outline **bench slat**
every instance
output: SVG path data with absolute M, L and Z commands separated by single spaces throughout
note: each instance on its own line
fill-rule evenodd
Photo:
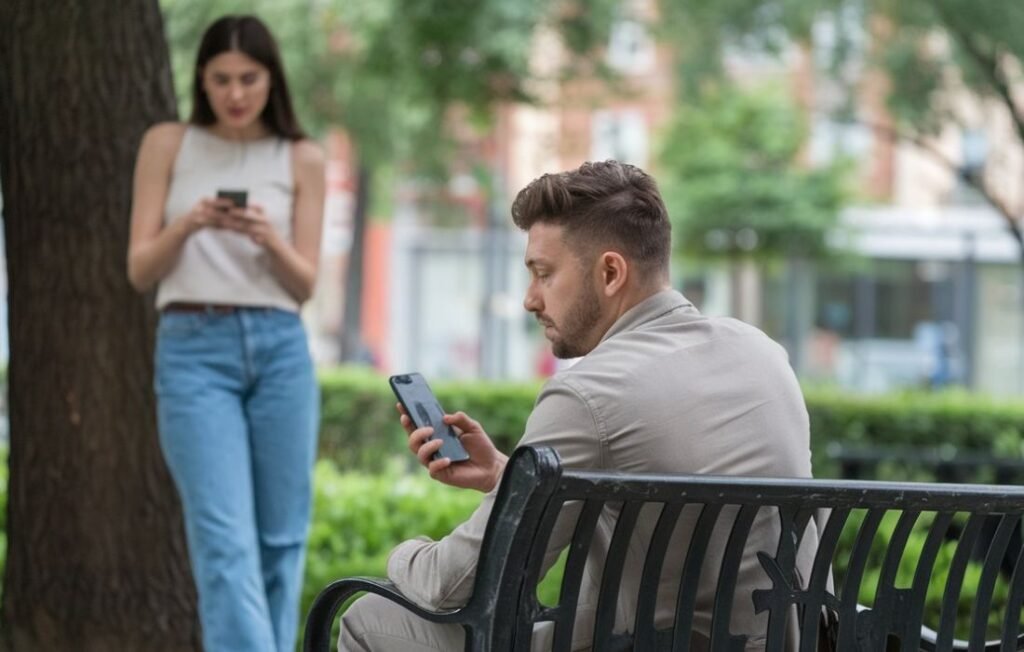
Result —
M 857 650 L 859 627 L 858 599 L 859 589 L 862 583 L 871 546 L 886 509 L 869 509 L 861 523 L 849 562 L 840 600 L 838 642 L 839 649 Z
M 635 645 L 637 649 L 648 650 L 656 649 L 657 643 L 655 616 L 660 580 L 667 549 L 678 523 L 683 507 L 681 503 L 662 504 L 662 508 L 649 545 L 641 577 L 635 622 Z
M 768 609 L 767 647 L 781 647 L 785 644 L 791 612 L 798 600 L 802 601 L 802 596 L 796 595 L 800 583 L 796 575 L 798 553 L 806 535 L 807 527 L 813 515 L 812 510 L 800 509 L 796 506 L 787 506 L 777 510 L 780 524 L 780 532 L 774 560 L 760 552 L 758 558 L 763 567 L 773 569 L 768 572 L 774 586 L 769 590 L 758 590 L 753 597 L 756 613 Z
M 1003 628 L 1003 635 L 1000 649 L 1005 652 L 1022 649 L 1019 641 L 1020 635 L 1020 618 L 1021 612 L 1024 607 L 1024 546 L 1022 546 L 1017 558 L 1015 567 L 1010 580 L 1010 588 Z
M 954 556 L 950 564 L 947 582 L 944 590 L 936 648 L 941 652 L 952 650 L 957 612 L 958 599 L 960 595 L 963 580 L 972 550 L 980 532 L 985 517 L 979 514 L 971 514 L 958 542 Z
M 807 580 L 805 611 L 805 617 L 801 632 L 800 652 L 815 652 L 818 647 L 817 643 L 819 635 L 826 635 L 825 632 L 819 632 L 820 618 L 808 617 L 812 614 L 822 613 L 823 607 L 834 610 L 839 606 L 835 603 L 827 604 L 826 598 L 831 579 L 831 564 L 844 527 L 850 516 L 850 509 L 837 509 L 830 512 L 821 535 L 812 566 L 811 575 Z
M 689 650 L 691 631 L 699 581 L 708 544 L 718 520 L 723 505 L 710 504 L 703 506 L 693 532 L 681 575 L 676 604 L 672 648 L 672 652 L 684 652 Z
M 711 650 L 734 650 L 740 641 L 734 640 L 729 631 L 736 581 L 739 574 L 739 567 L 751 527 L 761 507 L 754 505 L 743 505 L 735 518 L 720 566 L 719 577 L 716 589 L 711 626 Z
M 913 589 L 901 589 L 896 587 L 897 573 L 905 552 L 908 539 L 921 514 L 918 510 L 908 510 L 901 513 L 887 545 L 871 611 L 875 628 L 872 642 L 880 649 L 885 649 L 889 644 L 891 636 L 900 639 L 900 649 L 906 649 L 902 633 L 896 625 L 905 618 L 906 604 L 915 602 L 915 596 L 906 594 L 912 593 Z
M 558 608 L 560 615 L 554 634 L 554 649 L 570 649 L 581 583 L 588 553 L 595 529 L 604 506 L 604 502 L 600 500 L 587 500 L 584 505 L 578 519 L 563 574 L 563 579 L 560 587 Z
M 919 555 L 912 584 L 913 596 L 925 596 L 932 576 L 935 562 L 955 514 L 948 512 L 941 512 L 935 514 L 924 544 Z M 925 600 L 922 598 L 914 601 L 906 614 L 906 621 L 902 637 L 904 650 L 917 650 L 923 621 Z
M 985 643 L 988 617 L 991 603 L 1002 560 L 1010 541 L 1012 535 L 1020 520 L 1019 515 L 1008 515 L 999 519 L 999 524 L 994 537 L 988 549 L 978 586 L 972 617 L 972 627 L 969 642 L 972 649 L 981 649 Z
M 615 528 L 608 550 L 603 568 L 599 598 L 596 611 L 593 639 L 593 652 L 610 652 L 610 644 L 615 623 L 616 610 L 624 565 L 639 513 L 644 503 L 629 502 L 624 504 L 620 509 Z

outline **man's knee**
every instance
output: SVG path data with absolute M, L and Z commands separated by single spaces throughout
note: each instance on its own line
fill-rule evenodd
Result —
M 454 625 L 442 625 L 425 621 L 402 607 L 380 596 L 368 594 L 355 601 L 342 616 L 338 648 L 340 652 L 379 652 L 385 650 L 389 652 L 444 652 L 461 649 L 464 644 L 464 635 L 460 626 Z
M 373 595 L 367 595 L 353 602 L 342 616 L 338 646 L 338 652 L 370 652 L 366 644 L 365 635 L 367 631 L 366 619 L 373 616 L 372 609 Z

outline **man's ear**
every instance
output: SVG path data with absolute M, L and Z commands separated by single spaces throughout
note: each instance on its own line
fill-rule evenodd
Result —
M 606 251 L 598 256 L 598 264 L 602 291 L 605 296 L 610 297 L 621 291 L 625 286 L 629 277 L 629 270 L 628 263 L 620 253 L 613 251 Z

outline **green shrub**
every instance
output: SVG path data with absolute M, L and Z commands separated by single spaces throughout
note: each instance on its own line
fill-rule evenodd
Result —
M 341 577 L 385 575 L 387 555 L 393 547 L 402 541 L 422 534 L 438 540 L 468 517 L 484 496 L 477 492 L 451 488 L 434 481 L 419 467 L 411 468 L 393 461 L 377 474 L 356 471 L 340 472 L 331 461 L 321 460 L 316 465 L 313 518 L 307 550 L 307 559 L 301 613 L 306 614 L 313 597 L 330 582 Z
M 379 472 L 394 455 L 407 456 L 404 431 L 399 425 L 395 399 L 385 377 L 359 368 L 344 368 L 321 372 L 321 406 L 320 456 L 334 461 L 342 468 Z M 431 382 L 431 386 L 447 411 L 461 410 L 481 421 L 498 447 L 507 452 L 512 450 L 523 434 L 526 421 L 540 387 L 540 383 L 475 382 Z
M 1024 458 L 1024 401 L 1001 402 L 960 391 L 936 393 L 910 392 L 880 396 L 848 394 L 835 390 L 809 389 L 804 392 L 810 419 L 815 476 L 836 478 L 839 469 L 827 458 L 826 447 L 834 441 L 852 445 L 920 446 L 927 447 L 949 446 L 987 452 L 1004 457 Z M 323 411 L 320 453 L 346 468 L 377 470 L 391 455 L 406 455 L 404 436 L 396 417 L 394 401 L 385 377 L 361 370 L 343 369 L 322 373 Z M 481 422 L 500 449 L 509 452 L 520 439 L 541 384 L 537 383 L 500 383 L 471 381 L 463 382 L 431 382 L 442 404 L 448 411 L 463 410 Z
M 912 447 L 955 450 L 964 449 L 987 453 L 997 457 L 1024 458 L 1024 401 L 999 401 L 961 391 L 951 391 L 935 393 L 909 392 L 877 396 L 847 394 L 834 390 L 804 390 L 810 419 L 812 448 L 816 477 L 836 477 L 839 471 L 824 452 L 832 441 L 855 446 Z

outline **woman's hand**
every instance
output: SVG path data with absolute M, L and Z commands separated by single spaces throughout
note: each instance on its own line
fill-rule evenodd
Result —
M 253 204 L 243 208 L 232 207 L 227 213 L 223 223 L 223 228 L 227 228 L 246 235 L 256 244 L 270 250 L 276 250 L 283 243 L 276 230 L 269 221 L 262 206 L 258 204 Z
M 189 212 L 182 219 L 188 233 L 191 234 L 203 228 L 223 228 L 229 212 L 233 205 L 230 200 L 222 198 L 214 198 L 204 197 L 197 202 Z

